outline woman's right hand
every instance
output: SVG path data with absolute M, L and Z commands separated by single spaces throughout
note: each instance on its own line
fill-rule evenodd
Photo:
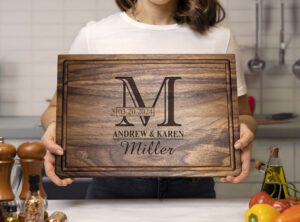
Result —
M 61 179 L 56 175 L 54 170 L 55 168 L 55 158 L 54 154 L 57 155 L 63 155 L 63 150 L 60 146 L 55 143 L 56 131 L 56 125 L 53 121 L 48 127 L 43 136 L 41 140 L 41 143 L 46 147 L 47 151 L 46 155 L 44 159 L 44 166 L 46 174 L 50 179 L 52 182 L 59 186 L 66 186 L 70 184 L 75 180 L 71 178 Z

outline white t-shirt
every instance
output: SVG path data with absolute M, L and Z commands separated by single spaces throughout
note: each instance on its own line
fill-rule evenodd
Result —
M 230 53 L 236 55 L 237 70 L 237 79 L 238 97 L 247 93 L 247 89 L 244 74 L 239 48 L 230 30 L 220 25 L 213 27 L 204 35 L 192 30 L 187 24 L 180 25 L 176 24 L 168 25 L 155 25 L 140 23 L 131 18 L 124 12 L 119 12 L 97 22 L 92 21 L 82 28 L 72 44 L 69 54 L 219 54 Z

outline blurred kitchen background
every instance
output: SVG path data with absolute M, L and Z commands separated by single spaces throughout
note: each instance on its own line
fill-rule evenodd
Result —
M 39 117 L 46 108 L 55 91 L 57 74 L 57 55 L 67 53 L 73 40 L 80 29 L 90 20 L 98 20 L 118 11 L 115 2 L 111 0 L 0 0 L 0 135 L 5 137 L 7 143 L 11 143 L 16 146 L 26 141 L 38 141 L 43 133 L 39 121 Z M 261 6 L 260 19 L 261 29 L 259 33 L 259 46 L 260 57 L 267 62 L 263 73 L 252 73 L 248 68 L 248 61 L 254 57 L 255 41 L 255 0 L 220 0 L 228 15 L 224 23 L 232 30 L 241 48 L 244 62 L 249 96 L 254 96 L 256 101 L 255 115 L 263 115 L 287 112 L 296 114 L 300 114 L 300 79 L 292 72 L 292 66 L 300 57 L 300 0 L 285 0 L 284 20 L 286 50 L 285 65 L 279 65 L 279 54 L 281 18 L 280 0 L 264 0 L 258 1 Z M 284 164 L 287 180 L 296 183 L 300 189 L 300 160 L 300 131 L 300 118 L 295 118 L 280 124 L 261 125 L 253 149 L 253 158 L 264 162 L 268 160 L 270 146 L 276 144 L 281 148 L 280 156 Z M 240 184 L 220 184 L 216 178 L 217 198 L 234 197 L 248 197 L 259 190 L 264 176 L 258 170 L 253 170 L 247 180 Z M 63 194 L 67 198 L 81 198 L 89 180 L 79 180 L 73 185 L 73 189 L 82 188 L 76 195 L 72 192 L 56 187 L 44 178 L 46 191 L 51 193 L 50 198 L 61 198 Z

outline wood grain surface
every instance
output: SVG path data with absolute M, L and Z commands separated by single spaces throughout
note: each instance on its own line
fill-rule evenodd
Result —
M 61 177 L 106 177 L 110 176 L 121 177 L 191 177 L 237 175 L 241 171 L 240 153 L 234 150 L 233 145 L 239 136 L 235 60 L 234 55 L 224 55 L 60 55 L 58 59 L 57 112 L 57 143 L 63 147 L 66 154 L 62 157 L 56 157 L 56 173 Z

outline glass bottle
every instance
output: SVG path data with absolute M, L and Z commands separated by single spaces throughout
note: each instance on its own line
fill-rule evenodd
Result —
M 44 220 L 44 212 L 45 202 L 44 198 L 40 196 L 39 187 L 40 180 L 40 176 L 38 175 L 29 175 L 30 192 L 28 197 L 26 198 L 25 203 L 25 222 L 43 222 Z
M 268 184 L 266 183 L 269 182 L 277 182 L 286 183 L 286 180 L 284 172 L 283 167 L 279 158 L 279 148 L 275 146 L 274 146 L 270 148 L 270 156 L 265 175 L 261 191 L 270 194 L 274 193 L 273 197 L 277 197 L 279 194 L 280 189 L 280 185 Z M 289 193 L 288 189 L 284 184 L 281 189 L 282 189 L 280 197 L 280 199 L 284 199 L 290 196 Z
M 18 210 L 18 206 L 17 201 L 13 200 L 9 200 L 11 201 L 0 201 L 0 222 L 6 222 L 5 218 L 9 215 L 11 210 L 12 210 L 12 207 L 16 208 L 16 213 Z
M 17 206 L 15 205 L 9 205 L 11 206 L 7 206 L 6 209 L 6 213 L 5 222 L 19 222 L 17 215 Z
M 42 184 L 42 179 L 41 181 L 42 175 L 41 175 L 44 159 L 44 157 L 46 153 L 46 149 L 41 143 L 37 142 L 28 142 L 21 144 L 18 148 L 17 153 L 20 160 L 19 160 L 22 170 L 24 179 L 22 184 L 22 188 L 19 196 L 20 200 L 21 211 L 19 215 L 19 220 L 20 222 L 24 222 L 25 220 L 25 202 L 26 198 L 28 198 L 30 192 L 29 181 L 29 175 L 33 174 L 40 175 L 39 191 L 40 195 L 44 198 L 45 202 L 45 204 L 47 203 L 46 198 L 46 194 L 44 191 Z M 48 215 L 46 209 L 45 207 L 45 209 L 45 217 L 46 219 Z

